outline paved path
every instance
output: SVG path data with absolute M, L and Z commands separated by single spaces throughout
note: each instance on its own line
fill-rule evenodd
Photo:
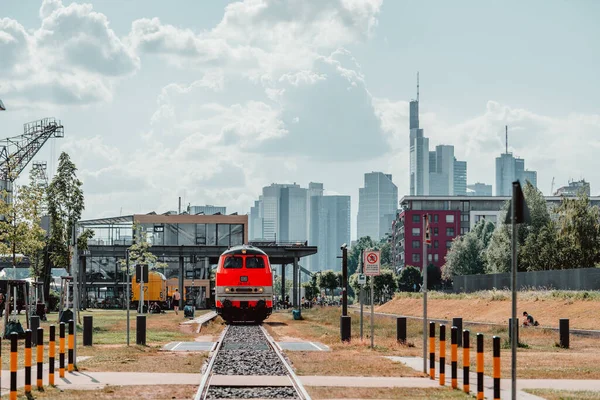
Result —
M 304 386 L 317 386 L 340 387 L 393 387 L 416 388 L 435 388 L 440 386 L 437 383 L 427 378 L 417 377 L 367 377 L 345 376 L 298 376 Z
M 600 380 L 578 380 L 568 379 L 564 380 L 554 379 L 517 379 L 517 397 L 520 399 L 544 399 L 540 397 L 521 391 L 524 389 L 545 389 L 568 390 L 577 390 L 600 391 Z M 398 357 L 392 356 L 387 358 L 400 362 L 418 371 L 422 371 L 423 367 L 423 359 L 420 357 Z M 510 378 L 505 377 L 501 379 L 501 398 L 510 398 L 511 390 L 511 382 Z M 493 398 L 493 379 L 488 376 L 484 376 L 484 393 L 486 398 Z M 469 376 L 471 392 L 476 391 L 477 387 L 477 373 L 471 372 Z M 446 366 L 446 385 L 450 385 L 451 380 L 451 367 L 448 363 Z M 459 365 L 458 378 L 458 387 L 462 389 L 462 369 Z M 439 386 L 439 375 L 436 375 L 436 380 L 429 380 Z M 439 363 L 436 361 L 436 374 L 439 373 Z M 471 366 L 471 371 L 475 370 L 475 366 Z

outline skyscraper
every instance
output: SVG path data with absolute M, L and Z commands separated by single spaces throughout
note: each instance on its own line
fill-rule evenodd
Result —
M 341 264 L 336 258 L 343 243 L 350 243 L 350 196 L 324 196 L 323 183 L 310 182 L 308 189 L 301 187 L 297 184 L 272 184 L 263 188 L 262 194 L 250 209 L 249 228 L 250 239 L 275 240 L 279 242 L 303 242 L 308 241 L 309 245 L 318 246 L 318 253 L 305 260 L 302 266 L 312 271 L 323 269 L 339 269 Z
M 410 153 L 410 195 L 425 195 L 429 194 L 429 168 L 430 164 L 429 155 L 429 139 L 424 136 L 423 129 L 419 129 L 419 82 L 417 73 L 417 99 L 410 102 L 410 112 L 409 121 L 410 139 L 409 143 Z
M 455 161 L 454 152 L 454 146 L 448 145 L 437 145 L 435 151 L 429 153 L 429 163 L 430 167 L 429 176 L 429 195 L 454 195 L 454 165 Z
M 528 181 L 535 187 L 537 187 L 537 172 L 528 170 L 525 169 L 525 160 L 520 158 L 515 158 L 512 153 L 508 153 L 508 128 L 506 125 L 506 148 L 505 153 L 496 158 L 496 181 L 495 196 L 508 196 L 512 195 L 512 181 L 519 180 L 523 186 Z
M 467 183 L 467 161 L 458 161 L 455 157 L 454 162 L 454 190 L 453 195 L 458 196 L 462 196 L 466 195 Z
M 357 224 L 357 228 L 358 238 L 369 236 L 376 241 L 382 238 L 387 233 L 391 231 L 391 224 L 394 219 L 398 205 L 398 192 L 397 187 L 392 181 L 392 175 L 379 172 L 373 172 L 364 174 L 364 188 L 359 188 L 359 206 Z
M 345 243 L 350 243 L 350 196 L 311 196 L 311 211 L 309 244 L 318 246 L 318 253 L 310 257 L 309 264 L 309 270 L 314 271 L 329 269 L 336 271 L 341 270 L 341 264 L 337 257 L 339 253 L 340 246 Z

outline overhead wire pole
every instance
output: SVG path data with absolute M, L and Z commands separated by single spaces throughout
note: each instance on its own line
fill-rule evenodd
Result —
M 422 242 L 423 246 L 423 265 L 422 269 L 423 281 L 422 289 L 423 293 L 423 371 L 426 375 L 428 370 L 427 361 L 427 341 L 428 337 L 427 330 L 427 293 L 428 289 L 427 270 L 427 241 L 429 240 L 428 229 L 429 229 L 428 222 L 428 215 L 424 213 L 423 218 L 423 238 Z
M 511 216 L 512 232 L 512 277 L 512 314 L 511 351 L 512 355 L 511 368 L 511 398 L 516 400 L 516 375 L 517 353 L 517 343 L 518 339 L 517 334 L 518 330 L 517 317 L 517 285 L 517 248 L 518 244 L 517 239 L 518 228 L 516 218 L 517 220 L 517 207 L 520 185 L 518 181 L 513 183 L 512 192 Z

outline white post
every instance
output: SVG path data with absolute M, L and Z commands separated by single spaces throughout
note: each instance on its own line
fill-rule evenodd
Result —
M 374 346 L 374 276 L 370 276 L 370 280 L 371 300 L 371 347 L 373 350 Z
M 126 277 L 127 281 L 126 283 L 127 287 L 126 294 L 126 305 L 127 311 L 126 309 L 127 321 L 127 346 L 131 345 L 130 344 L 130 290 L 131 278 L 129 272 L 129 249 L 127 249 L 126 252 Z

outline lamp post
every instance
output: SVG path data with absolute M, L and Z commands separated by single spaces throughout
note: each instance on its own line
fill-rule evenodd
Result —
M 342 315 L 340 321 L 340 326 L 341 340 L 349 342 L 351 337 L 351 317 L 347 315 L 347 294 L 348 278 L 347 251 L 347 246 L 345 243 L 341 246 L 342 254 Z

